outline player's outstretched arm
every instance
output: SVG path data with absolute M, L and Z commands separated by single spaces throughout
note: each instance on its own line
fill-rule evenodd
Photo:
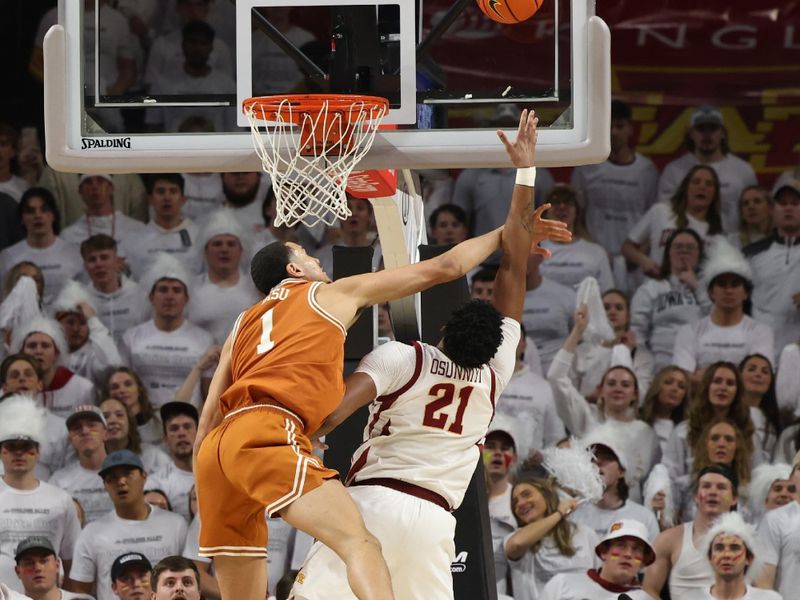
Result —
M 542 219 L 542 214 L 548 209 L 549 205 L 534 209 L 535 152 L 538 120 L 533 111 L 522 111 L 515 141 L 511 142 L 501 129 L 496 132 L 504 145 L 511 161 L 518 169 L 516 183 L 513 189 L 511 203 L 502 234 L 502 253 L 493 291 L 493 303 L 501 314 L 521 321 L 524 301 L 525 283 L 529 252 L 533 251 L 549 256 L 549 252 L 538 245 L 542 240 L 569 241 L 571 236 L 566 224 L 559 221 Z
M 453 280 L 464 275 L 477 266 L 499 247 L 502 227 L 491 232 L 462 242 L 446 252 L 434 258 L 397 268 L 343 278 L 319 288 L 316 295 L 317 301 L 329 312 L 348 327 L 361 309 L 383 302 L 402 298 L 429 288 L 435 285 Z
M 220 353 L 218 365 L 214 373 L 202 411 L 198 425 L 194 448 L 195 461 L 200 447 L 207 434 L 222 422 L 222 417 L 219 407 L 219 401 L 222 394 L 232 383 L 231 360 L 232 333 L 227 339 Z
M 313 434 L 312 438 L 319 438 L 329 433 L 356 411 L 374 400 L 377 396 L 377 389 L 374 381 L 368 374 L 361 372 L 354 372 L 345 381 L 346 390 L 342 401 L 339 405 L 325 420 L 319 429 Z

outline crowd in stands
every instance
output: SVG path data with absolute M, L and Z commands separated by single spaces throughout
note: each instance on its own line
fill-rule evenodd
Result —
M 552 204 L 547 216 L 565 221 L 573 235 L 572 243 L 545 243 L 553 257 L 530 256 L 521 341 L 514 376 L 500 399 L 484 451 L 498 593 L 519 600 L 571 597 L 601 580 L 636 598 L 670 593 L 672 600 L 724 597 L 697 593 L 726 584 L 718 560 L 734 537 L 747 553 L 748 585 L 775 590 L 788 600 L 800 584 L 800 394 L 800 166 L 781 175 L 771 190 L 761 187 L 750 164 L 731 153 L 723 113 L 711 105 L 694 108 L 686 134 L 685 152 L 660 170 L 634 148 L 631 108 L 613 101 L 610 157 L 601 164 L 574 168 L 568 182 L 557 182 L 545 168 L 537 171 L 536 200 Z M 223 343 L 240 312 L 261 298 L 248 277 L 254 251 L 275 240 L 298 242 L 331 273 L 334 246 L 373 246 L 374 270 L 383 264 L 370 202 L 349 198 L 352 216 L 333 227 L 275 226 L 275 199 L 269 179 L 261 173 L 72 174 L 56 172 L 45 164 L 37 144 L 11 124 L 0 124 L 0 387 L 0 599 L 23 593 L 32 599 L 141 597 L 129 593 L 166 586 L 186 586 L 186 598 L 220 598 L 210 560 L 199 556 L 192 455 L 199 414 Z M 100 5 L 111 25 L 100 84 L 109 95 L 136 88 L 167 93 L 201 92 L 233 78 L 230 32 L 215 32 L 209 0 L 163 2 L 119 2 Z M 514 169 L 421 172 L 431 244 L 453 244 L 503 224 L 515 181 Z M 592 449 L 606 489 L 594 504 L 567 499 L 542 470 L 543 449 L 577 442 Z M 279 519 L 269 519 L 269 592 L 283 598 L 312 541 Z M 165 108 L 149 125 L 172 131 L 223 127 L 218 112 L 174 113 Z M 265 45 L 263 81 L 288 85 L 299 73 Z M 491 299 L 497 255 L 469 278 L 473 299 Z M 314 41 L 277 8 L 272 16 L 297 45 Z M 494 124 L 516 126 L 516 108 L 499 106 Z M 388 307 L 380 307 L 379 337 L 392 338 Z M 41 60 L 41 39 L 56 15 L 44 15 L 32 65 Z M 632 572 L 617 564 L 624 553 L 634 555 Z M 749 598 L 779 598 L 747 587 Z M 123 114 L 105 111 L 105 128 Z M 631 584 L 642 565 L 643 588 Z M 156 20 L 163 29 L 150 39 Z

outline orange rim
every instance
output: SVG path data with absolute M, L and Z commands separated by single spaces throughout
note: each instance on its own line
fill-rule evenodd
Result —
M 298 94 L 294 95 L 253 97 L 243 101 L 243 111 L 247 113 L 254 111 L 260 113 L 266 120 L 277 120 L 279 113 L 284 118 L 289 117 L 295 123 L 299 123 L 302 114 L 317 115 L 327 104 L 328 110 L 341 111 L 348 110 L 355 104 L 363 104 L 365 109 L 369 111 L 382 109 L 381 116 L 388 112 L 388 100 L 382 97 L 352 94 Z M 286 103 L 290 105 L 292 110 L 283 112 Z

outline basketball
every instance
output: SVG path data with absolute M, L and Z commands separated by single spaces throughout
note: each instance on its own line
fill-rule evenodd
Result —
M 516 24 L 526 20 L 533 16 L 541 6 L 544 0 L 477 0 L 478 6 L 483 13 L 492 20 L 502 24 Z

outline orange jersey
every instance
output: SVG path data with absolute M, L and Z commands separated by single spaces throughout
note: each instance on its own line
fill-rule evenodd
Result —
M 305 433 L 309 435 L 318 429 L 322 422 L 340 403 L 344 393 L 343 370 L 345 327 L 317 303 L 314 294 L 321 282 L 310 282 L 298 279 L 286 279 L 272 289 L 265 299 L 242 313 L 234 326 L 231 354 L 232 384 L 220 397 L 220 408 L 222 415 L 257 404 L 272 403 L 280 405 L 296 414 L 303 421 Z

